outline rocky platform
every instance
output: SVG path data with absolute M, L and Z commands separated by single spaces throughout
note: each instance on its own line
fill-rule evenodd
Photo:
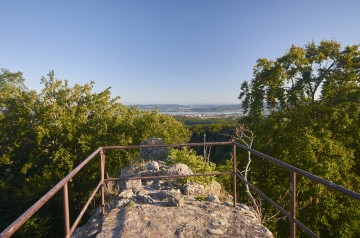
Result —
M 137 179 L 133 177 L 142 177 L 168 175 L 184 175 L 194 173 L 186 164 L 173 164 L 169 165 L 163 161 L 153 161 L 157 158 L 167 158 L 168 154 L 166 150 L 161 149 L 142 149 L 140 162 L 127 167 L 121 171 L 120 178 L 134 178 L 134 180 L 124 180 L 118 184 L 108 183 L 105 188 L 107 194 L 114 195 L 111 203 L 106 204 L 106 216 L 101 216 L 99 208 L 85 226 L 77 228 L 72 236 L 74 238 L 109 238 L 113 237 L 130 238 L 136 237 L 151 238 L 219 237 L 238 237 L 242 238 L 263 237 L 269 238 L 273 237 L 272 233 L 261 224 L 253 209 L 243 204 L 238 204 L 233 208 L 232 197 L 224 191 L 219 183 L 214 181 L 209 185 L 205 186 L 191 182 L 183 184 L 180 180 Z M 162 143 L 160 139 L 150 139 L 144 144 L 155 144 Z
M 242 203 L 233 208 L 229 195 L 220 195 L 221 186 L 216 182 L 208 186 L 204 186 L 192 183 L 184 184 L 179 190 L 179 186 L 176 182 L 170 181 L 164 181 L 130 180 L 122 185 L 122 192 L 118 195 L 117 199 L 107 206 L 107 213 L 105 217 L 101 216 L 99 209 L 90 221 L 84 226 L 77 229 L 72 237 L 76 238 L 81 237 L 94 237 L 98 238 L 113 237 L 131 238 L 134 237 L 155 238 L 162 237 L 174 237 L 178 238 L 193 237 L 264 237 L 268 238 L 273 237 L 272 233 L 265 227 L 261 224 L 252 209 Z M 153 170 L 137 172 L 137 176 L 144 174 L 149 175 Z M 153 168 L 154 162 L 150 162 L 142 168 Z M 170 168 L 165 168 L 161 171 L 174 171 L 174 167 Z M 124 170 L 123 174 L 127 175 L 128 170 Z M 179 165 L 184 171 L 183 165 Z M 220 196 L 222 203 L 217 197 Z
M 101 232 L 94 233 L 92 237 L 102 238 L 109 237 L 121 237 L 125 238 L 140 237 L 152 238 L 165 237 L 183 238 L 188 237 L 263 237 L 273 237 L 270 231 L 260 224 L 252 212 L 245 206 L 241 206 L 233 207 L 229 205 L 223 205 L 211 202 L 201 202 L 191 198 L 186 198 L 185 205 L 180 207 L 166 207 L 154 204 L 136 204 L 130 207 L 124 207 L 113 209 L 106 216 L 101 224 Z

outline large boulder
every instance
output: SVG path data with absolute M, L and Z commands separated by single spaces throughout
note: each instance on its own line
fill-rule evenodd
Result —
M 165 147 L 159 147 L 155 148 L 144 148 L 140 149 L 140 158 L 144 160 L 163 160 L 167 159 L 168 155 L 168 149 Z M 164 143 L 162 139 L 160 138 L 151 138 L 147 140 L 140 143 L 140 145 L 164 145 Z
M 204 194 L 204 186 L 202 185 L 191 182 L 189 183 L 187 183 L 183 185 L 183 190 L 184 194 L 189 195 L 199 195 Z
M 134 192 L 136 192 L 140 190 L 142 186 L 141 181 L 140 179 L 136 180 L 120 180 L 119 185 L 121 191 L 123 191 L 129 189 L 133 191 Z M 136 177 L 140 175 L 139 173 L 139 169 L 135 166 L 128 166 L 122 170 L 119 177 L 121 178 L 132 177 Z
M 221 184 L 216 181 L 214 181 L 209 185 L 205 186 L 204 192 L 207 194 L 213 195 L 217 195 L 217 196 L 221 195 L 222 191 L 222 189 Z
M 180 163 L 169 166 L 165 171 L 165 175 L 186 175 L 193 174 L 192 170 L 186 165 L 184 164 L 183 164 Z

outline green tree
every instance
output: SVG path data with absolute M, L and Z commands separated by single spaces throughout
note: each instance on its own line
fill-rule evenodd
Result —
M 120 103 L 118 97 L 112 98 L 109 89 L 96 93 L 92 91 L 94 83 L 70 87 L 67 81 L 56 79 L 53 71 L 40 80 L 44 87 L 40 93 L 29 90 L 25 87 L 23 78 L 21 73 L 12 73 L 7 70 L 2 70 L 0 76 L 0 199 L 0 211 L 1 225 L 0 229 L 4 229 L 9 224 L 95 150 L 101 146 L 138 144 L 143 140 L 152 137 L 161 137 L 167 143 L 183 143 L 189 139 L 190 133 L 183 125 L 171 117 L 165 116 L 155 112 L 148 112 L 142 111 L 137 108 L 128 108 Z M 57 212 L 62 210 L 61 195 L 54 198 L 49 204 L 39 211 L 37 215 L 29 221 L 18 234 L 25 236 L 40 236 L 53 237 L 62 236 L 62 215 Z M 76 217 L 80 209 L 88 197 L 89 191 L 93 189 L 99 178 L 98 159 L 91 163 L 69 184 L 70 196 L 70 201 L 74 201 L 70 217 Z M 129 164 L 131 160 L 136 158 L 136 151 L 106 152 L 106 172 L 112 176 L 118 176 L 120 169 Z
M 359 192 L 360 134 L 360 52 L 358 46 L 347 46 L 343 48 L 337 41 L 322 41 L 317 45 L 313 42 L 307 44 L 303 47 L 293 46 L 282 56 L 275 60 L 259 59 L 254 69 L 254 77 L 251 81 L 242 83 L 239 98 L 246 114 L 242 121 L 255 132 L 254 148 L 290 164 L 355 191 Z M 303 178 L 298 178 L 298 219 L 322 237 L 356 237 L 360 235 L 360 215 L 358 202 L 332 192 Z M 289 174 L 265 161 L 259 160 L 253 160 L 252 181 L 256 184 L 280 204 L 288 208 L 288 180 Z M 280 235 L 286 237 L 288 233 L 288 224 L 279 221 L 275 226 Z

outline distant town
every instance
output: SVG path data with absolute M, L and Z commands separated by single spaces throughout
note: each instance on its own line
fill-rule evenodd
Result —
M 138 107 L 143 110 L 152 110 L 150 111 L 158 110 L 159 113 L 168 115 L 190 117 L 214 118 L 231 117 L 236 117 L 242 115 L 242 110 L 240 104 L 222 104 L 216 105 L 212 104 L 206 105 L 189 105 L 167 104 L 140 104 L 138 105 L 133 105 Z

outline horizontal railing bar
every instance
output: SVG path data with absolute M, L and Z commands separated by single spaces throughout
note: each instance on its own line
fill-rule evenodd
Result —
M 102 147 L 100 147 L 81 163 L 70 173 L 58 183 L 49 191 L 42 197 L 33 205 L 17 219 L 4 230 L 0 235 L 1 238 L 9 237 L 12 235 L 34 214 L 51 198 L 71 179 L 89 162 L 100 152 L 101 148 Z
M 291 171 L 295 172 L 304 176 L 312 180 L 322 184 L 336 191 L 338 191 L 358 200 L 360 200 L 360 194 L 357 193 L 347 189 L 341 186 L 321 178 L 310 173 L 300 169 L 267 155 L 253 149 L 247 147 L 237 142 L 234 142 L 234 144 L 241 148 L 270 161 L 283 167 Z
M 306 232 L 313 237 L 319 238 L 318 237 L 318 236 L 298 220 L 295 218 L 291 217 L 291 215 L 283 208 L 270 198 L 262 192 L 256 187 L 249 182 L 244 179 L 246 178 L 242 177 L 239 173 L 236 173 L 236 176 L 251 188 L 254 190 L 262 197 L 272 205 L 276 208 L 282 213 L 289 219 L 293 221 L 298 225 Z
M 186 146 L 193 147 L 208 145 L 210 146 L 225 145 L 231 145 L 234 143 L 231 141 L 227 141 L 229 142 L 215 142 L 197 143 L 191 143 L 173 144 L 169 144 L 151 145 L 140 145 L 122 146 L 106 146 L 102 147 L 104 151 L 105 150 L 126 149 L 135 149 L 148 148 L 175 147 L 180 147 L 178 148 L 184 147 L 188 147 Z
M 155 176 L 137 177 L 128 177 L 112 178 L 104 179 L 105 182 L 115 181 L 124 180 L 128 180 L 147 179 L 159 179 L 176 178 L 187 177 L 206 176 L 216 176 L 225 175 L 229 175 L 234 174 L 231 172 L 219 172 L 215 173 L 199 174 L 178 175 L 174 175 L 160 176 Z
M 87 202 L 81 211 L 79 215 L 72 226 L 70 232 L 70 236 L 72 235 L 84 214 L 91 202 L 100 188 L 102 184 L 101 181 L 100 181 L 97 186 L 92 193 Z

